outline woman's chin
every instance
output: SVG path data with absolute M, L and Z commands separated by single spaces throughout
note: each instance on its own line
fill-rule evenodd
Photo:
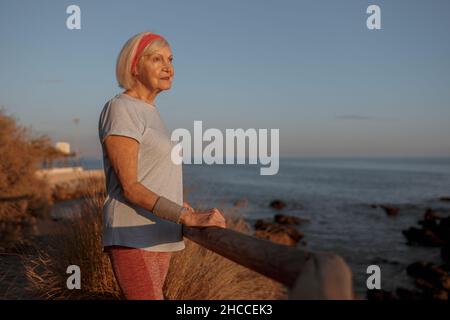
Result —
M 169 90 L 171 87 L 172 86 L 170 82 L 169 84 L 162 84 L 160 87 L 160 88 L 162 91 L 165 90 Z

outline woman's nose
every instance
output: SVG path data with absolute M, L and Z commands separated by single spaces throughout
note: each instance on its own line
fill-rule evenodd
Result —
M 172 66 L 170 62 L 171 61 L 166 61 L 165 63 L 164 61 L 163 69 L 165 70 L 169 70 L 173 67 Z

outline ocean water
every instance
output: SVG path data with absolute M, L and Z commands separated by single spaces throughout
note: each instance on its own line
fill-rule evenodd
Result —
M 248 206 L 240 208 L 238 212 L 252 225 L 259 218 L 270 218 L 278 212 L 268 206 L 273 199 L 282 199 L 288 206 L 280 212 L 309 219 L 309 222 L 299 227 L 300 232 L 304 232 L 306 244 L 299 247 L 309 250 L 334 252 L 340 254 L 348 263 L 353 271 L 355 290 L 361 296 L 365 296 L 367 275 L 366 270 L 369 265 L 375 264 L 381 267 L 381 289 L 390 290 L 399 287 L 413 288 L 413 281 L 406 276 L 405 268 L 408 264 L 421 260 L 440 262 L 440 248 L 411 247 L 407 245 L 401 231 L 417 224 L 427 208 L 435 209 L 445 216 L 450 215 L 450 204 L 439 200 L 440 197 L 450 196 L 450 158 L 396 158 L 386 159 L 380 158 L 366 159 L 282 158 L 278 174 L 271 176 L 260 176 L 260 165 L 183 165 L 183 175 L 186 198 L 193 206 L 212 207 L 223 209 L 232 208 L 235 202 L 245 199 Z M 381 209 L 372 209 L 369 204 L 392 204 L 401 209 L 398 217 L 390 217 Z M 83 164 L 87 169 L 102 166 L 98 160 L 96 166 L 91 160 L 91 165 Z

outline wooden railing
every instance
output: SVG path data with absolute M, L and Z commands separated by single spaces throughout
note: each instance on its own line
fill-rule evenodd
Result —
M 183 227 L 184 236 L 204 247 L 239 264 L 266 276 L 283 284 L 289 288 L 289 299 L 333 299 L 346 300 L 354 298 L 352 284 L 352 274 L 348 266 L 340 256 L 334 254 L 318 252 L 310 252 L 292 247 L 273 243 L 269 241 L 253 237 L 233 230 L 214 227 L 205 228 Z

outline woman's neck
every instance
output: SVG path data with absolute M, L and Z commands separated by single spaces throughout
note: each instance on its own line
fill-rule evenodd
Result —
M 158 93 L 157 91 L 152 91 L 147 88 L 143 86 L 137 86 L 131 89 L 126 90 L 124 93 L 138 99 L 142 100 L 147 103 L 154 105 L 154 101 Z

